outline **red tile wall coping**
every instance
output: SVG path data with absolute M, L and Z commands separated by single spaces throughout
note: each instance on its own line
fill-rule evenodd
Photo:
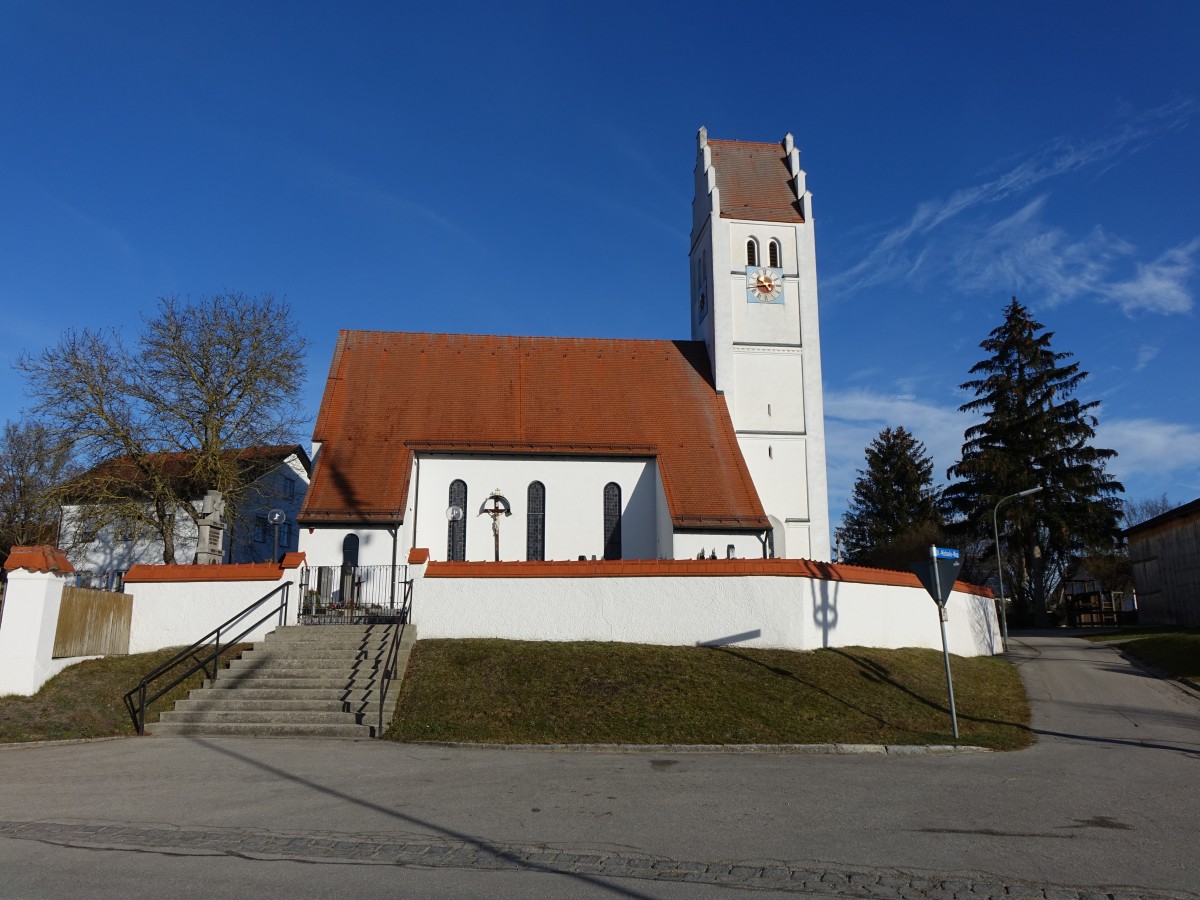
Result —
M 140 583 L 274 581 L 280 580 L 285 570 L 298 568 L 305 562 L 305 554 L 301 552 L 291 552 L 284 555 L 280 563 L 258 563 L 203 565 L 134 565 L 126 574 L 125 583 Z
M 31 546 L 14 546 L 4 565 L 4 571 L 13 571 L 22 569 L 32 572 L 70 574 L 76 572 L 63 550 L 47 545 L 33 545 Z
M 781 559 L 736 559 L 726 560 L 653 560 L 510 562 L 429 562 L 425 578 L 524 578 L 750 576 L 806 577 L 820 580 L 913 587 L 921 587 L 919 579 L 911 573 L 807 560 Z M 956 581 L 955 590 L 992 598 L 992 590 Z
M 425 548 L 411 548 L 407 559 L 409 564 L 418 565 L 427 563 L 430 558 L 430 551 Z

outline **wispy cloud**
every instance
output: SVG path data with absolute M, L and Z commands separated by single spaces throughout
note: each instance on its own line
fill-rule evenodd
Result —
M 1187 284 L 1195 275 L 1197 268 L 1196 255 L 1200 250 L 1200 236 L 1186 243 L 1170 249 L 1148 264 L 1138 263 L 1135 277 L 1127 281 L 1118 282 L 1107 286 L 1104 294 L 1119 304 L 1127 314 L 1141 311 L 1167 314 L 1189 312 L 1194 304 Z
M 1150 345 L 1143 345 L 1138 348 L 1136 363 L 1134 367 L 1135 372 L 1145 370 L 1149 365 L 1159 354 L 1160 348 Z
M 1096 445 L 1115 449 L 1119 455 L 1110 464 L 1111 472 L 1126 485 L 1127 493 L 1133 496 L 1161 493 L 1165 485 L 1182 480 L 1200 483 L 1200 430 L 1196 426 L 1148 418 L 1101 420 L 1097 430 Z
M 952 258 L 953 282 L 962 289 L 1001 289 L 1006 293 L 1020 294 L 1034 289 L 1040 306 L 1053 306 L 1086 296 L 1117 304 L 1127 316 L 1142 312 L 1167 314 L 1188 312 L 1193 304 L 1189 283 L 1196 273 L 1200 236 L 1166 251 L 1150 263 L 1136 262 L 1132 276 L 1124 279 L 1116 272 L 1120 266 L 1128 267 L 1137 251 L 1137 247 L 1097 226 L 1080 239 L 1072 239 L 1063 229 L 1045 225 L 1040 217 L 1047 199 L 1044 195 L 1033 200 L 1012 215 L 980 231 L 970 229 L 958 239 L 959 247 Z
M 1158 137 L 1181 128 L 1195 114 L 1195 104 L 1189 100 L 1179 100 L 1127 118 L 1109 133 L 1082 140 L 1057 139 L 998 175 L 978 184 L 959 189 L 947 197 L 922 201 L 916 208 L 907 222 L 889 231 L 852 267 L 826 280 L 829 286 L 845 292 L 851 292 L 912 273 L 923 261 L 927 248 L 917 245 L 946 223 L 968 211 L 1025 193 L 1055 178 L 1137 151 Z

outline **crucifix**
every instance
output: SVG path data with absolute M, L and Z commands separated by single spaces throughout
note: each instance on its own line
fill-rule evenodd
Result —
M 494 558 L 496 562 L 500 562 L 500 553 L 499 520 L 501 516 L 511 516 L 511 507 L 509 502 L 497 488 L 488 496 L 480 510 L 480 514 L 488 514 L 492 519 L 492 529 L 494 540 Z M 487 506 L 490 501 L 491 506 Z

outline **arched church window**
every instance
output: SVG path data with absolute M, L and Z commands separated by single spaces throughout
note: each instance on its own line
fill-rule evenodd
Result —
M 621 517 L 621 490 L 619 485 L 613 481 L 605 486 L 603 496 L 604 530 L 604 559 L 609 560 L 617 560 L 622 558 Z
M 545 486 L 539 481 L 535 481 L 529 484 L 527 495 L 527 544 L 526 557 L 528 561 L 543 561 L 545 557 Z
M 467 485 L 464 480 L 456 479 L 449 486 L 449 507 L 456 507 L 463 512 L 458 518 L 451 517 L 448 523 L 447 561 L 465 561 Z
M 746 265 L 751 266 L 758 266 L 758 243 L 754 238 L 750 238 L 746 244 Z
M 359 563 L 359 537 L 355 534 L 349 534 L 343 539 L 342 558 L 342 565 L 346 567 L 357 567 Z
M 781 266 L 781 249 L 778 240 L 770 240 L 768 253 L 769 257 L 769 267 L 778 268 Z

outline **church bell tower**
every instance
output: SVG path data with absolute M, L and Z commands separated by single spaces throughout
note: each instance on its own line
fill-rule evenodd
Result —
M 741 450 L 772 527 L 775 556 L 829 560 L 830 544 L 812 199 L 800 161 L 800 154 L 790 133 L 778 144 L 709 139 L 704 127 L 699 129 L 690 253 L 692 338 L 706 343 L 717 391 L 724 395 Z

